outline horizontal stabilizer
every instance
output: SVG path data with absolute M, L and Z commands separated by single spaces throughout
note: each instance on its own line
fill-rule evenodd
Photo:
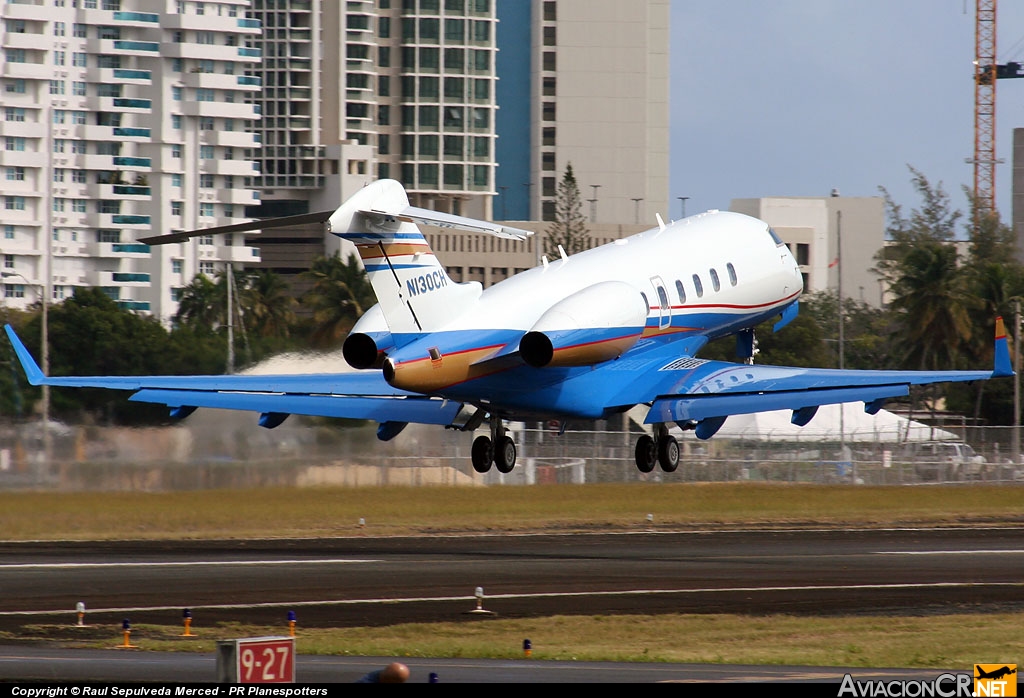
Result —
M 324 223 L 335 211 L 323 211 L 319 212 L 285 217 L 252 220 L 248 222 L 181 232 L 144 238 L 140 238 L 139 242 L 150 245 L 159 245 L 183 242 L 191 238 L 200 236 L 244 232 L 315 223 Z
M 391 215 L 402 221 L 444 228 L 463 230 L 469 232 L 490 234 L 498 237 L 522 241 L 534 234 L 532 231 L 506 226 L 495 223 L 409 206 L 394 215 L 379 211 L 361 211 L 365 215 Z

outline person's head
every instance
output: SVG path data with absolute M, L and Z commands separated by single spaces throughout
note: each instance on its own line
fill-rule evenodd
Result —
M 395 662 L 386 666 L 381 672 L 379 678 L 380 683 L 403 683 L 407 681 L 410 675 L 408 667 L 401 663 Z

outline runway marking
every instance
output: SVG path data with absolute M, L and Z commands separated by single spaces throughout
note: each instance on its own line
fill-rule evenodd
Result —
M 998 555 L 1015 554 L 1024 554 L 1024 550 L 1006 550 L 992 549 L 990 550 L 945 550 L 923 551 L 876 551 L 875 554 L 886 555 L 989 555 L 994 554 Z
M 121 562 L 99 563 L 22 563 L 0 564 L 0 570 L 9 569 L 53 569 L 86 568 L 130 568 L 153 567 L 185 567 L 208 566 L 255 566 L 329 564 L 365 563 L 380 562 L 380 560 L 366 559 L 294 559 L 286 560 L 192 561 L 172 562 Z
M 496 594 L 484 596 L 484 601 L 505 600 L 580 597 L 717 594 L 726 593 L 841 591 L 930 589 L 973 588 L 1024 588 L 1024 582 L 1000 582 L 984 583 L 962 582 L 916 584 L 909 583 L 899 584 L 827 585 L 674 589 L 667 589 L 573 592 L 548 592 L 517 594 Z M 254 603 L 193 605 L 191 609 L 221 610 L 322 606 L 332 606 L 440 602 L 476 602 L 476 597 L 472 595 L 455 596 L 392 598 L 340 599 Z M 90 614 L 105 613 L 146 612 L 180 610 L 181 604 L 162 606 L 95 608 L 89 610 Z M 62 615 L 72 612 L 67 608 L 51 610 L 0 611 L 0 616 L 21 616 Z

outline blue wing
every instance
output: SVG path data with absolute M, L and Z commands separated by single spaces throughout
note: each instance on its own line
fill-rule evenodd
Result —
M 651 404 L 646 423 L 676 422 L 695 426 L 698 437 L 707 438 L 716 432 L 730 415 L 785 409 L 793 410 L 792 423 L 802 426 L 808 423 L 820 405 L 863 401 L 867 412 L 872 414 L 878 411 L 888 399 L 908 395 L 910 386 L 935 383 L 973 381 L 1013 375 L 1003 321 L 999 318 L 997 325 L 994 369 L 989 371 L 909 371 L 820 369 L 738 364 L 685 357 L 673 358 L 660 353 L 647 358 L 647 368 L 609 400 L 610 405 L 628 406 L 644 402 Z
M 292 414 L 375 420 L 382 423 L 407 422 L 446 425 L 452 422 L 462 407 L 461 403 L 432 398 L 390 387 L 378 371 L 359 373 L 288 375 L 57 377 L 46 377 L 9 324 L 5 329 L 31 384 L 58 387 L 88 387 L 136 391 L 129 400 L 167 405 L 175 416 L 185 416 L 198 407 L 207 407 L 262 412 L 261 425 L 271 427 L 280 424 L 287 415 Z

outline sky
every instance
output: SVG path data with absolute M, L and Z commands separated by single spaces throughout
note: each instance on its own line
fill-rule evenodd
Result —
M 906 213 L 922 203 L 911 183 L 910 165 L 946 191 L 954 208 L 968 210 L 962 187 L 973 185 L 973 168 L 964 161 L 974 155 L 973 117 L 974 0 L 671 0 L 670 95 L 670 211 L 677 218 L 685 195 L 687 215 L 712 208 L 729 209 L 730 199 L 772 196 L 827 196 L 834 187 L 844 196 L 877 196 L 883 186 Z M 1007 160 L 996 169 L 996 204 L 1005 222 L 1009 223 L 1012 129 L 1024 126 L 1024 78 L 997 81 L 996 156 Z M 1024 1 L 1004 0 L 997 5 L 997 62 L 1024 61 Z

